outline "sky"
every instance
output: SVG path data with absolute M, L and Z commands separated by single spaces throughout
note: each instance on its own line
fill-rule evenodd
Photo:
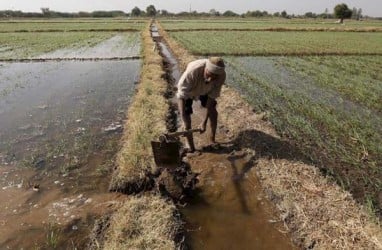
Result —
M 377 17 L 382 17 L 382 0 L 286 0 L 208 0 L 138 0 L 134 1 L 128 0 L 0 0 L 0 10 L 20 10 L 24 12 L 40 12 L 40 7 L 47 7 L 54 11 L 71 12 L 85 11 L 90 12 L 96 10 L 121 10 L 125 12 L 129 12 L 136 6 L 143 10 L 149 5 L 153 4 L 158 11 L 164 9 L 168 11 L 177 13 L 183 11 L 195 10 L 199 12 L 207 12 L 212 9 L 214 9 L 222 13 L 228 9 L 240 14 L 250 10 L 256 10 L 267 11 L 271 13 L 278 12 L 286 10 L 288 14 L 303 14 L 307 12 L 321 13 L 325 12 L 326 7 L 332 13 L 334 6 L 340 3 L 346 3 L 349 8 L 362 8 L 362 14 Z

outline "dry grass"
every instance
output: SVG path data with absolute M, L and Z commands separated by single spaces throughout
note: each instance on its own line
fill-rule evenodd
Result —
M 257 174 L 268 197 L 275 205 L 279 213 L 280 220 L 284 222 L 286 231 L 290 233 L 296 245 L 303 248 L 318 249 L 382 249 L 382 231 L 380 225 L 358 204 L 354 200 L 349 193 L 342 189 L 332 181 L 322 175 L 315 167 L 296 160 L 280 159 L 275 160 L 276 156 L 261 157 L 255 167 Z M 253 113 L 251 107 L 242 99 L 238 93 L 229 88 L 224 88 L 220 98 L 218 108 L 220 116 L 219 121 L 232 132 L 237 135 L 241 132 L 247 130 L 255 130 L 263 132 L 276 140 L 281 140 L 270 123 L 262 120 L 262 115 Z M 180 61 L 183 69 L 187 63 L 195 58 L 179 45 L 158 25 L 161 33 Z M 256 153 L 251 147 L 246 150 L 252 150 L 254 155 Z
M 143 51 L 143 63 L 140 81 L 137 92 L 129 108 L 127 116 L 128 118 L 125 126 L 123 140 L 123 145 L 118 157 L 118 168 L 112 180 L 111 189 L 116 190 L 122 189 L 131 183 L 136 183 L 144 177 L 146 172 L 150 172 L 156 168 L 153 158 L 150 142 L 166 131 L 166 118 L 169 108 L 168 102 L 164 97 L 167 87 L 167 82 L 161 77 L 165 74 L 162 68 L 162 59 L 158 52 L 153 50 L 154 44 L 151 38 L 149 28 L 142 33 Z
M 299 242 L 305 249 L 313 246 L 317 249 L 382 249 L 382 235 L 379 227 L 370 221 L 369 215 L 358 206 L 350 194 L 338 186 L 335 182 L 322 177 L 317 168 L 297 162 L 292 162 L 284 160 L 276 160 L 262 159 L 257 166 L 257 172 L 264 186 L 268 191 L 268 195 L 274 199 L 281 213 L 279 218 L 284 221 L 286 227 L 292 234 L 295 242 Z
M 148 27 L 142 34 L 143 42 L 143 61 L 141 77 L 137 92 L 128 111 L 128 120 L 125 126 L 123 141 L 123 145 L 118 158 L 118 168 L 112 180 L 111 188 L 116 190 L 129 185 L 135 186 L 145 178 L 145 172 L 155 169 L 150 142 L 166 131 L 166 117 L 169 107 L 167 101 L 163 96 L 167 89 L 167 82 L 163 80 L 162 59 L 154 48 Z M 149 193 L 143 196 L 132 196 L 122 203 L 120 208 L 111 216 L 110 225 L 100 239 L 106 239 L 100 245 L 106 250 L 133 249 L 176 249 L 183 225 L 174 204 L 157 195 Z
M 166 201 L 161 197 L 154 195 L 149 195 L 141 197 L 132 197 L 124 203 L 118 211 L 112 215 L 103 248 L 109 250 L 132 249 L 176 249 L 175 240 L 176 234 L 180 229 L 181 222 L 177 214 L 175 205 Z

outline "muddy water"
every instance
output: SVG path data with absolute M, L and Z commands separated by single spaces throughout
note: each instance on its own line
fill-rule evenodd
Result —
M 109 176 L 114 166 L 114 156 L 118 149 L 126 108 L 133 93 L 140 69 L 140 60 L 126 61 L 18 63 L 3 63 L 0 67 L 0 243 L 0 249 L 27 249 L 36 248 L 51 249 L 56 246 L 66 249 L 83 248 L 95 218 L 111 209 L 116 199 L 120 199 L 120 195 L 108 193 Z
M 199 190 L 193 200 L 183 208 L 182 212 L 187 223 L 186 227 L 187 233 L 186 243 L 193 249 L 294 249 L 288 236 L 278 230 L 282 227 L 281 223 L 276 219 L 272 208 L 268 201 L 263 198 L 264 196 L 252 168 L 255 163 L 252 157 L 235 145 L 227 143 L 225 149 L 212 152 L 203 149 L 201 155 L 188 157 L 184 160 L 190 164 L 192 171 L 200 173 L 198 186 Z M 173 83 L 177 82 L 180 76 L 180 72 L 177 62 L 165 44 L 159 43 L 162 53 L 169 64 Z M 194 101 L 193 125 L 198 124 L 202 120 L 203 112 Z M 202 148 L 206 145 L 206 141 L 196 134 L 196 148 Z M 225 134 L 218 134 L 217 139 L 221 141 L 227 139 Z

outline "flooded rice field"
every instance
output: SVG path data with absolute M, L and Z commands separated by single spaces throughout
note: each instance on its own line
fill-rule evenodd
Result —
M 121 61 L 74 61 L 22 63 L 0 63 L 0 249 L 7 249 L 51 249 L 57 246 L 69 248 L 83 247 L 96 217 L 106 211 L 120 195 L 108 193 L 110 174 L 114 166 L 114 157 L 118 149 L 126 109 L 133 94 L 140 70 L 140 60 L 125 60 Z
M 62 49 L 49 53 L 37 56 L 37 58 L 45 59 L 58 58 L 82 58 L 87 59 L 96 58 L 100 58 L 104 59 L 113 58 L 136 57 L 140 55 L 140 42 L 139 33 L 128 33 L 117 35 L 100 43 L 95 46 L 91 47 L 83 47 L 76 49 Z
M 288 98 L 296 102 L 307 103 L 321 107 L 327 112 L 335 113 L 339 118 L 348 120 L 355 119 L 362 121 L 361 124 L 367 121 L 368 125 L 380 133 L 382 130 L 382 119 L 380 111 L 368 107 L 362 103 L 353 101 L 335 90 L 328 87 L 326 88 L 319 86 L 317 82 L 310 76 L 303 76 L 299 75 L 292 69 L 282 64 L 283 57 L 231 57 L 226 60 L 231 64 L 228 68 L 228 82 L 235 87 L 245 95 L 248 94 L 248 90 L 254 90 L 257 96 L 250 99 L 258 99 L 268 103 L 275 103 L 281 107 L 290 105 L 287 100 Z M 293 59 L 297 61 L 303 60 L 297 57 Z

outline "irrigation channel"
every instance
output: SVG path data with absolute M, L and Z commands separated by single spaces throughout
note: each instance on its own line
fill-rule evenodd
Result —
M 233 143 L 223 149 L 215 151 L 204 147 L 207 142 L 201 138 L 207 135 L 195 135 L 197 148 L 202 148 L 201 155 L 182 158 L 189 163 L 193 172 L 200 173 L 197 192 L 192 199 L 181 211 L 186 222 L 186 244 L 192 249 L 295 249 L 289 237 L 279 231 L 281 225 L 277 220 L 271 205 L 266 199 L 255 174 L 251 169 L 254 163 L 249 155 L 240 150 L 240 146 Z M 157 39 L 169 76 L 169 84 L 176 84 L 181 74 L 177 61 L 163 40 Z M 202 119 L 203 112 L 200 108 L 198 103 L 194 102 L 193 125 L 199 124 Z M 217 135 L 217 140 L 225 140 L 224 132 Z M 172 101 L 175 107 L 176 101 L 174 97 Z M 156 28 L 152 27 L 152 31 L 156 32 Z M 220 131 L 225 129 L 219 126 Z M 159 35 L 155 32 L 154 36 Z
M 0 245 L 0 249 L 52 249 L 56 247 L 63 249 L 83 249 L 88 240 L 88 236 L 97 217 L 108 212 L 118 200 L 121 195 L 116 193 L 108 193 L 108 187 L 113 166 L 115 154 L 118 150 L 126 108 L 133 93 L 140 70 L 140 60 L 112 60 L 90 61 L 57 61 L 18 63 L 0 63 Z

